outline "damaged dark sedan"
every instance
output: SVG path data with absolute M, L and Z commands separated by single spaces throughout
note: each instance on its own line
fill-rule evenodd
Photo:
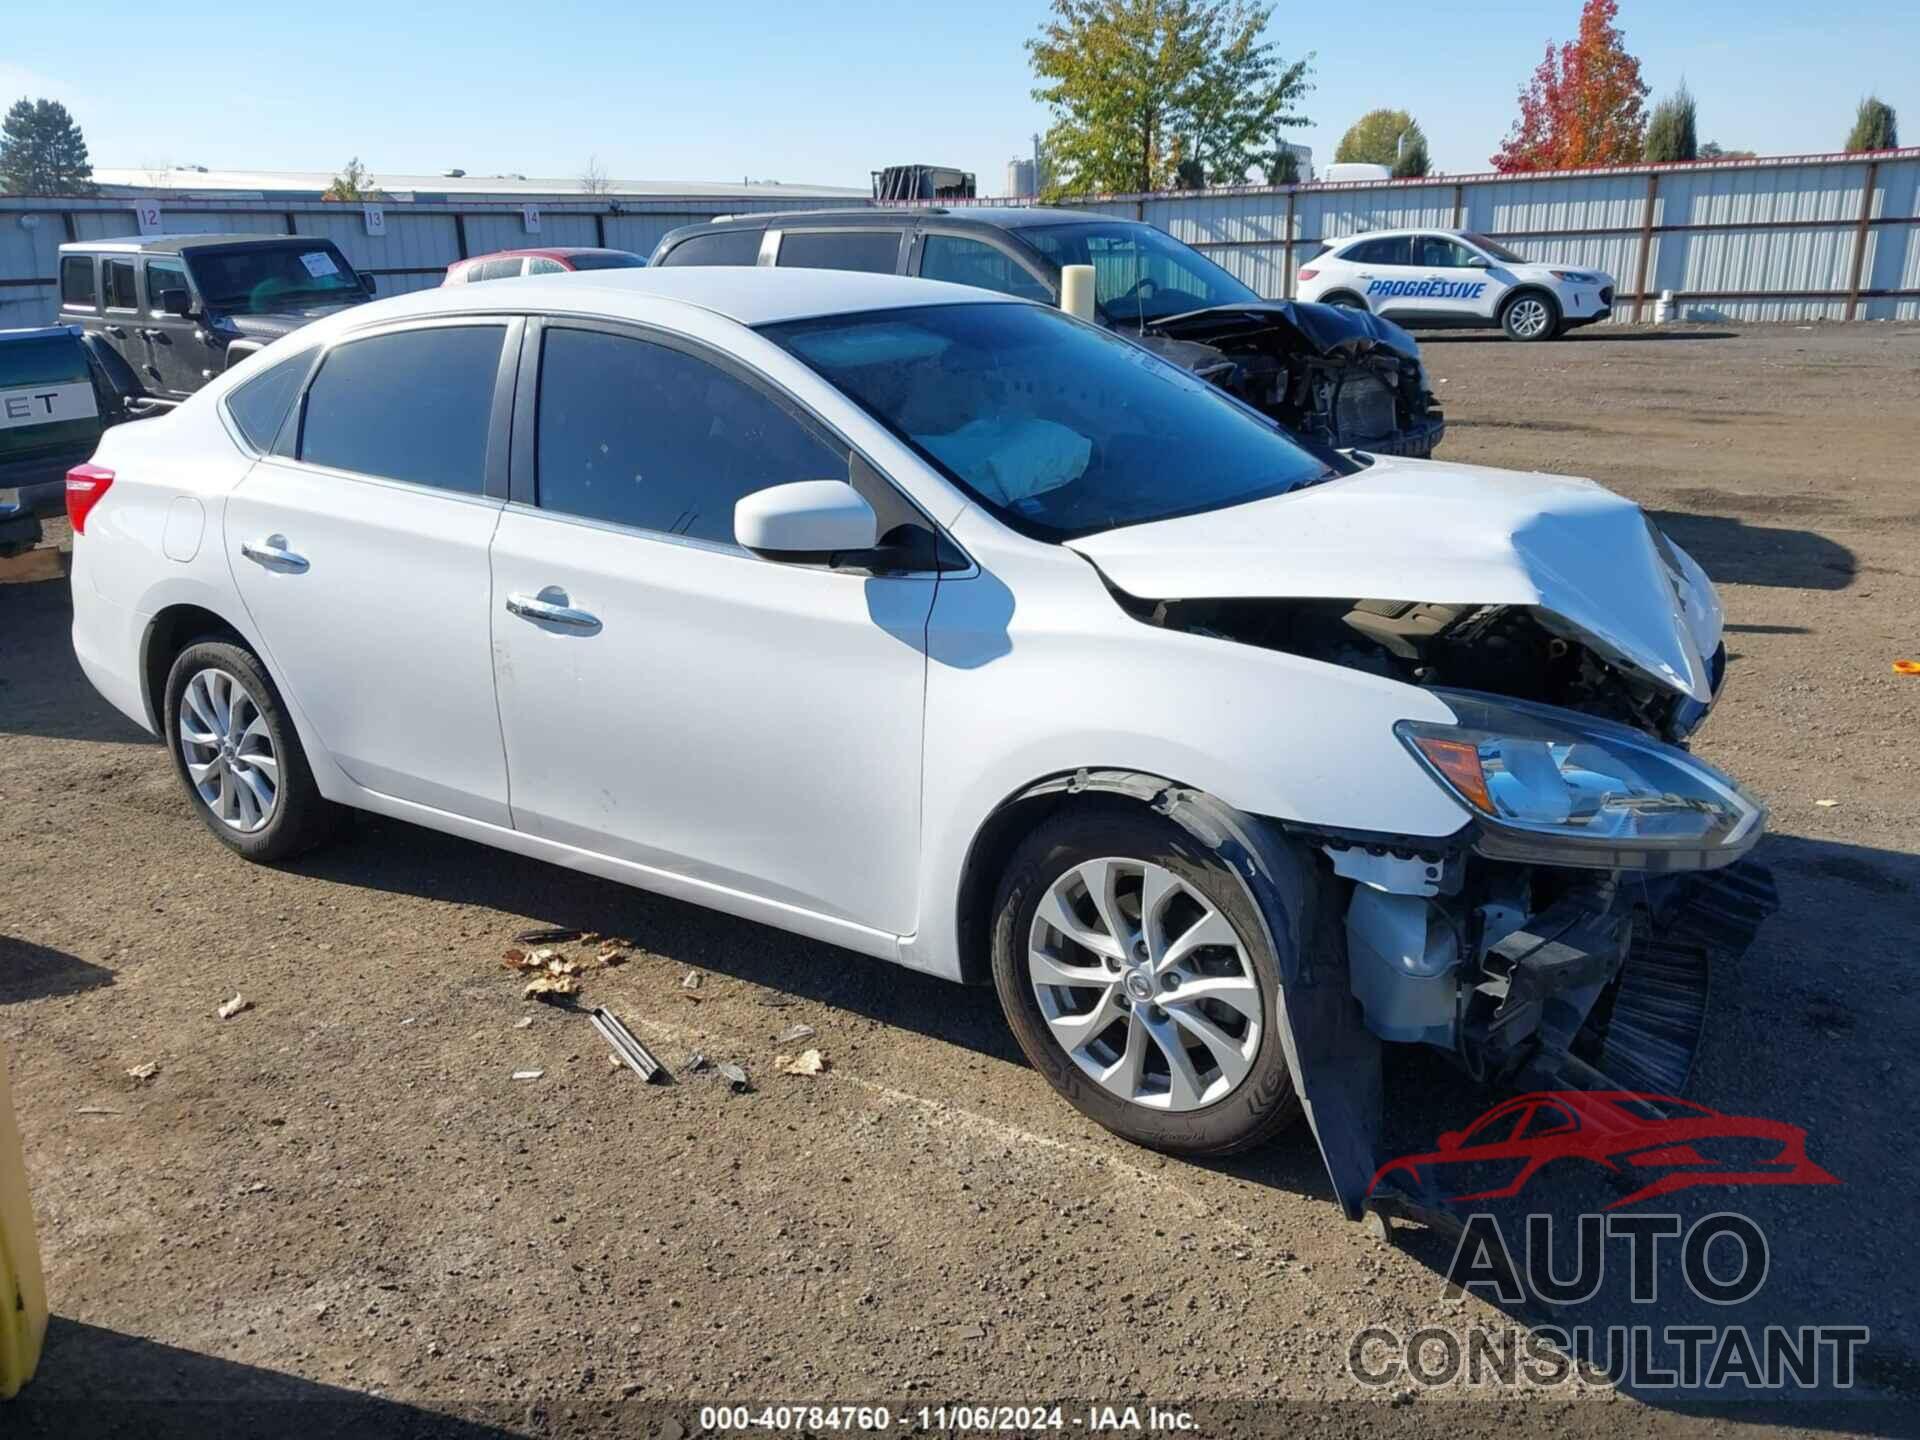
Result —
M 1062 268 L 1085 264 L 1094 270 L 1094 315 L 1101 323 L 1219 386 L 1318 447 L 1420 458 L 1431 457 L 1446 428 L 1415 340 L 1396 324 L 1361 310 L 1289 301 L 1268 301 L 1198 251 L 1149 224 L 1065 210 L 1001 207 L 935 209 L 811 211 L 731 217 L 675 230 L 662 239 L 651 260 L 654 266 L 719 265 L 797 267 L 911 275 L 960 284 L 1052 305 L 1060 303 Z

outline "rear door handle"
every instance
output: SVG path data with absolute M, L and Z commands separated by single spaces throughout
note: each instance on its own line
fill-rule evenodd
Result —
M 279 535 L 274 535 L 258 541 L 243 541 L 240 547 L 243 556 L 268 568 L 279 569 L 294 573 L 304 573 L 309 567 L 309 560 L 287 548 L 285 538 Z
M 109 324 L 103 327 L 106 333 L 115 337 L 123 339 L 126 338 L 126 331 L 122 326 Z
M 510 594 L 505 602 L 508 612 L 531 621 L 551 623 L 585 631 L 597 631 L 602 627 L 599 618 L 589 612 L 547 600 L 535 595 Z
M 151 341 L 158 341 L 165 338 L 165 331 L 155 328 L 142 328 L 137 332 L 141 337 Z

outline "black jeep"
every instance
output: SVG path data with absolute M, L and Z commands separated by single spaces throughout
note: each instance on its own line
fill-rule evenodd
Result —
M 317 237 L 216 235 L 130 237 L 64 244 L 60 249 L 61 322 L 80 325 L 95 359 L 119 387 L 155 401 L 177 403 L 233 364 L 305 324 L 372 297 L 373 281 L 357 273 L 331 242 Z

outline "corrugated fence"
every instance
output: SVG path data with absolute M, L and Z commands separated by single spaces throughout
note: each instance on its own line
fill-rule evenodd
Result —
M 1297 267 L 1331 243 L 1371 230 L 1427 225 L 1477 230 L 1533 259 L 1607 271 L 1617 279 L 1616 320 L 1651 319 L 1654 298 L 1671 289 L 1684 319 L 1741 321 L 1920 318 L 1920 147 L 1865 155 L 1824 155 L 1558 172 L 1529 176 L 1494 175 L 1108 196 L 1073 203 L 1077 208 L 1147 221 L 1203 251 L 1266 297 L 1290 296 Z M 530 231 L 520 203 L 384 202 L 385 234 L 371 234 L 359 205 L 311 201 L 162 199 L 161 229 L 174 233 L 221 230 L 325 235 L 391 294 L 438 284 L 448 263 L 470 255 L 537 244 L 600 244 L 647 253 L 668 229 L 726 213 L 844 206 L 847 201 L 698 197 L 598 198 L 539 198 L 540 230 Z M 38 324 L 53 319 L 55 256 L 60 242 L 135 233 L 135 200 L 0 197 L 0 325 Z

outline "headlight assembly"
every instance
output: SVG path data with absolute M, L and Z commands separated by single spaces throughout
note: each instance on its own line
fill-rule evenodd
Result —
M 1568 711 L 1465 692 L 1436 690 L 1458 719 L 1457 725 L 1406 720 L 1395 731 L 1433 777 L 1473 812 L 1478 823 L 1475 849 L 1492 858 L 1569 866 L 1656 871 L 1710 868 L 1730 863 L 1749 851 L 1765 829 L 1766 808 L 1737 782 L 1691 755 L 1627 727 Z

